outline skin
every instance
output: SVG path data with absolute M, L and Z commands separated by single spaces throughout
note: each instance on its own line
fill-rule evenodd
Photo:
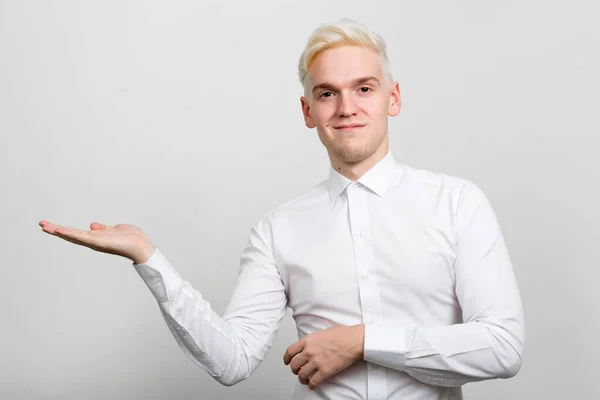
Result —
M 307 93 L 300 98 L 305 123 L 308 128 L 316 128 L 320 140 L 327 150 L 332 166 L 341 174 L 354 182 L 386 156 L 389 149 L 388 130 L 388 116 L 396 116 L 400 110 L 400 93 L 398 81 L 390 82 L 383 72 L 378 54 L 368 48 L 353 46 L 342 46 L 326 50 L 317 56 L 307 70 Z M 337 326 L 310 334 L 288 347 L 284 355 L 284 361 L 298 377 L 299 381 L 313 390 L 327 378 L 347 368 L 364 357 L 364 324 L 351 326 Z
M 118 224 L 114 226 L 109 226 L 96 222 L 90 224 L 90 231 L 78 229 L 57 225 L 43 219 L 39 224 L 44 232 L 75 244 L 85 246 L 93 250 L 100 252 L 117 255 L 127 258 L 137 264 L 146 262 L 150 257 L 156 248 L 140 228 L 132 225 L 122 224 Z
M 326 149 L 333 167 L 344 176 L 355 181 L 383 158 L 389 150 L 388 133 L 388 116 L 396 116 L 400 110 L 400 92 L 398 82 L 390 82 L 383 72 L 378 54 L 370 49 L 354 46 L 341 46 L 324 51 L 315 58 L 309 67 L 307 77 L 308 93 L 300 98 L 305 123 L 308 128 L 316 128 L 320 140 Z M 364 324 L 351 326 L 337 326 L 310 334 L 288 347 L 284 355 L 284 361 L 298 377 L 300 382 L 314 389 L 327 378 L 347 368 L 355 362 L 363 358 L 364 344 Z M 89 231 L 57 225 L 43 219 L 39 224 L 44 232 L 70 242 L 100 252 L 122 256 L 137 264 L 146 263 L 156 248 L 140 228 L 126 224 L 109 226 L 96 222 L 91 223 Z

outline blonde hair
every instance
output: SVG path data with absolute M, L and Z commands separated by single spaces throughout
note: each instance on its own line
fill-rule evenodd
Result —
M 364 47 L 374 50 L 379 54 L 381 61 L 381 66 L 385 75 L 391 82 L 393 79 L 390 71 L 386 45 L 382 37 L 378 34 L 369 30 L 362 24 L 349 18 L 342 18 L 337 21 L 323 24 L 316 29 L 309 38 L 305 48 L 299 60 L 298 69 L 298 75 L 300 82 L 304 88 L 305 94 L 307 93 L 307 71 L 313 61 L 319 54 L 328 49 L 345 45 L 352 45 Z

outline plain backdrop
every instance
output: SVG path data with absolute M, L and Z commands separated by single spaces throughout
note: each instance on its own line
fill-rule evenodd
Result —
M 590 1 L 295 1 L 76 1 L 0 0 L 0 320 L 0 399 L 289 399 L 297 377 L 282 362 L 284 350 L 298 338 L 289 312 L 267 358 L 249 379 L 233 387 L 223 387 L 184 356 L 163 320 L 155 300 L 127 259 L 80 247 L 44 233 L 37 224 L 41 219 L 86 230 L 93 221 L 109 224 L 128 223 L 141 227 L 182 275 L 221 313 L 230 297 L 249 230 L 269 210 L 303 193 L 328 176 L 329 161 L 315 131 L 303 126 L 296 64 L 309 35 L 319 24 L 348 15 L 382 35 L 388 44 L 393 75 L 400 83 L 403 105 L 399 116 L 390 119 L 391 150 L 398 161 L 412 166 L 466 178 L 476 182 L 489 197 L 504 232 L 525 307 L 526 340 L 524 364 L 516 378 L 465 385 L 465 399 L 600 399 L 599 378 L 599 190 L 600 31 L 598 2 Z

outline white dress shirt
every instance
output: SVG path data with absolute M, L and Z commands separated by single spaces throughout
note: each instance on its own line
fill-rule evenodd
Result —
M 473 182 L 460 178 L 413 168 L 395 161 L 389 151 L 385 158 L 354 183 L 331 168 L 329 177 L 306 194 L 276 208 L 263 217 L 250 232 L 247 245 L 242 253 L 237 283 L 223 316 L 216 314 L 202 295 L 183 279 L 158 248 L 145 264 L 133 264 L 157 300 L 168 327 L 187 356 L 223 385 L 231 385 L 249 377 L 266 355 L 288 307 L 292 310 L 299 337 L 337 325 L 365 324 L 364 359 L 326 380 L 313 391 L 299 383 L 295 387 L 293 399 L 462 399 L 461 385 L 473 381 L 514 376 L 520 368 L 524 343 L 523 312 L 520 297 L 502 232 L 488 199 Z

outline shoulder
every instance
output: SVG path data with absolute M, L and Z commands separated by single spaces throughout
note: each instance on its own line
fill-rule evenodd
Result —
M 323 180 L 304 193 L 289 200 L 275 207 L 261 217 L 256 227 L 263 232 L 272 230 L 275 220 L 289 220 L 293 218 L 301 218 L 304 216 L 314 215 L 315 210 L 322 208 L 329 201 L 329 193 L 327 189 L 327 180 Z
M 302 210 L 323 202 L 325 200 L 329 199 L 329 193 L 327 189 L 327 180 L 323 180 L 309 189 L 308 191 L 301 195 L 295 197 L 269 211 L 268 215 L 285 213 L 286 212 L 296 210 Z
M 403 196 L 409 196 L 416 202 L 425 202 L 429 201 L 439 205 L 439 203 L 444 203 L 449 205 L 450 209 L 457 213 L 459 209 L 472 208 L 482 204 L 489 206 L 489 201 L 486 195 L 480 186 L 472 180 L 462 177 L 445 173 L 416 168 L 405 164 L 398 164 L 398 168 L 401 172 L 396 182 L 396 188 L 401 191 Z
M 401 180 L 405 183 L 427 187 L 442 187 L 454 190 L 461 190 L 466 185 L 474 183 L 466 178 L 425 169 L 416 168 L 405 164 L 398 163 L 398 168 L 401 173 Z

